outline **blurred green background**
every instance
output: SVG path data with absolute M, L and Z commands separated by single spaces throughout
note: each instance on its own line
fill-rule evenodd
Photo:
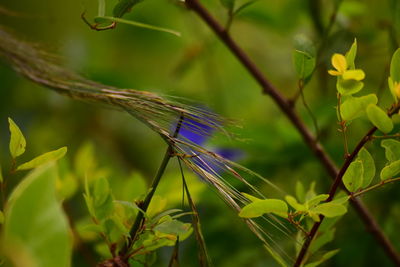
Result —
M 318 193 L 327 192 L 331 181 L 318 161 L 304 144 L 297 132 L 269 98 L 261 94 L 261 89 L 225 47 L 195 14 L 176 1 L 147 0 L 137 6 L 124 18 L 170 28 L 182 32 L 182 38 L 120 24 L 115 30 L 100 32 L 90 30 L 80 19 L 81 12 L 86 9 L 88 17 L 94 17 L 97 9 L 97 1 L 24 0 L 0 3 L 5 8 L 17 12 L 17 16 L 0 15 L 0 24 L 13 29 L 25 39 L 42 44 L 48 49 L 61 55 L 69 67 L 91 79 L 121 88 L 131 88 L 187 98 L 201 105 L 205 105 L 225 117 L 236 120 L 238 127 L 231 129 L 238 137 L 235 141 L 218 138 L 210 140 L 209 147 L 227 147 L 241 149 L 245 153 L 240 163 L 269 179 L 289 194 L 293 194 L 296 181 L 301 180 L 306 186 L 315 179 Z M 335 23 L 327 36 L 318 29 L 328 25 L 337 1 L 309 0 L 271 0 L 255 2 L 236 17 L 231 28 L 232 36 L 248 53 L 276 87 L 285 95 L 292 96 L 297 92 L 297 81 L 292 62 L 293 39 L 301 33 L 314 40 L 317 46 L 324 42 L 318 67 L 305 91 L 305 98 L 316 117 L 321 131 L 320 140 L 338 164 L 343 163 L 343 146 L 336 119 L 336 99 L 335 80 L 326 74 L 331 53 L 346 51 L 356 37 L 359 49 L 356 64 L 367 73 L 364 92 L 378 93 L 381 97 L 380 105 L 387 108 L 391 100 L 386 82 L 391 55 L 398 46 L 399 5 L 396 0 L 372 1 L 343 1 L 338 11 Z M 7 149 L 8 140 L 7 117 L 12 117 L 22 129 L 28 142 L 27 158 L 66 145 L 69 149 L 64 165 L 75 166 L 79 154 L 92 149 L 96 163 L 97 175 L 106 175 L 112 184 L 115 196 L 124 196 L 123 190 L 132 176 L 139 175 L 149 182 L 155 173 L 167 145 L 148 128 L 127 114 L 87 103 L 76 102 L 32 83 L 20 77 L 5 64 L 0 63 L 0 159 L 4 166 L 8 162 Z M 200 182 L 193 178 L 195 197 L 200 213 L 205 239 L 215 266 L 272 266 L 276 264 L 249 230 L 215 193 Z M 326 249 L 340 248 L 341 252 L 328 262 L 325 266 L 392 266 L 351 208 L 349 213 L 338 223 L 335 241 L 329 244 Z M 399 250 L 400 200 L 396 184 L 369 193 L 363 199 L 386 233 Z M 179 171 L 175 162 L 169 166 L 167 175 L 163 179 L 166 184 L 158 193 L 171 197 L 170 206 L 178 205 L 181 192 Z M 81 187 L 67 202 L 70 215 L 77 223 L 87 216 Z M 90 258 L 101 259 L 92 241 L 88 241 L 86 250 L 75 248 L 73 266 L 90 266 Z M 182 266 L 197 266 L 196 246 L 194 236 L 183 242 L 181 254 Z M 362 120 L 351 125 L 349 132 L 351 148 L 370 126 L 368 122 Z M 223 24 L 226 20 L 226 11 L 218 0 L 208 0 L 203 2 Z M 384 163 L 382 150 L 378 143 L 369 146 L 378 165 Z M 311 118 L 300 101 L 296 107 L 309 127 L 313 129 Z M 171 250 L 163 249 L 158 254 L 158 266 L 165 266 Z M 106 1 L 110 8 L 117 2 Z

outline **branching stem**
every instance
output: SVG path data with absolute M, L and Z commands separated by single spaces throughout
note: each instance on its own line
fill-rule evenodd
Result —
M 144 212 L 146 212 L 148 208 L 156 190 L 160 181 L 171 158 L 174 154 L 174 149 L 172 145 L 169 145 L 159 168 L 156 175 L 153 180 L 149 193 L 146 195 L 145 200 L 141 203 L 140 208 L 143 212 L 139 212 L 130 230 L 129 235 L 129 239 L 126 245 L 122 249 L 120 253 L 121 256 L 128 256 L 129 249 L 130 249 L 136 240 L 140 229 L 142 228 L 144 221 Z M 175 130 L 173 137 L 176 138 L 178 135 L 182 125 L 183 117 L 181 116 Z
M 261 87 L 263 93 L 269 95 L 292 123 L 302 136 L 304 141 L 312 151 L 325 168 L 328 173 L 333 179 L 343 175 L 339 171 L 334 163 L 319 142 L 317 142 L 315 137 L 309 130 L 295 112 L 289 100 L 282 95 L 267 79 L 262 72 L 232 38 L 220 24 L 202 5 L 198 0 L 185 0 L 187 7 L 197 14 L 212 30 L 236 57 L 258 83 Z M 384 234 L 375 220 L 363 204 L 359 199 L 351 199 L 351 203 L 356 210 L 369 231 L 373 234 L 376 239 L 390 258 L 396 265 L 400 266 L 400 258 L 393 246 Z M 339 182 L 334 184 L 336 192 L 337 186 L 342 184 L 341 177 Z M 348 194 L 349 192 L 345 190 Z

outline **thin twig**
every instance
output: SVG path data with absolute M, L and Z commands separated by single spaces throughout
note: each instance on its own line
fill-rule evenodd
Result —
M 164 173 L 169 161 L 173 155 L 174 151 L 173 146 L 169 145 L 165 154 L 162 162 L 153 181 L 149 192 L 146 196 L 145 200 L 141 203 L 140 208 L 143 212 L 138 212 L 138 214 L 133 225 L 132 226 L 129 233 L 129 240 L 122 249 L 120 253 L 121 256 L 126 256 L 129 250 L 133 245 L 144 222 L 144 212 L 146 212 L 148 208 L 156 190 L 161 179 Z M 178 135 L 182 125 L 183 117 L 181 116 L 175 130 L 173 137 L 176 138 Z
M 356 198 L 354 197 L 359 197 L 359 196 L 364 194 L 370 191 L 383 186 L 387 184 L 392 183 L 398 181 L 400 181 L 400 177 L 396 177 L 398 178 L 393 178 L 381 181 L 381 182 L 367 188 L 352 194 L 351 193 L 351 197 Z
M 326 201 L 327 202 L 332 201 L 339 186 L 342 185 L 342 179 L 347 170 L 360 151 L 364 146 L 371 138 L 377 129 L 376 127 L 372 127 L 367 133 L 360 141 L 357 145 L 353 151 L 346 159 L 343 165 L 333 183 L 331 187 L 329 192 L 329 196 Z M 310 245 L 323 221 L 325 217 L 322 215 L 319 216 L 320 220 L 314 223 L 309 235 L 303 245 L 297 257 L 294 267 L 298 267 L 301 266 L 303 260 L 307 252 Z M 400 267 L 400 260 L 393 247 L 393 252 L 385 250 L 388 254 L 391 253 L 395 253 L 396 258 L 391 259 Z M 388 115 L 391 116 L 398 111 L 400 106 L 392 108 Z M 356 199 L 352 198 L 352 202 Z M 350 192 L 350 196 L 352 195 Z
M 295 112 L 291 106 L 289 101 L 269 82 L 261 71 L 241 48 L 237 44 L 225 30 L 201 4 L 198 0 L 186 0 L 185 2 L 188 8 L 194 11 L 212 30 L 236 57 L 263 89 L 262 93 L 269 95 L 292 123 L 302 136 L 304 141 L 312 151 L 325 168 L 329 175 L 333 178 L 338 176 L 339 171 L 334 163 L 321 145 L 312 134 Z M 375 220 L 363 204 L 359 199 L 352 199 L 351 202 L 369 231 L 373 234 L 376 239 L 393 262 L 400 266 L 400 258 L 393 246 L 384 234 Z M 349 194 L 348 190 L 344 190 Z

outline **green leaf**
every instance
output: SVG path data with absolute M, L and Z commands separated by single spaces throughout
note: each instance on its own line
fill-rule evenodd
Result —
M 340 216 L 346 213 L 347 212 L 347 208 L 343 205 L 333 203 L 327 202 L 329 203 L 324 203 L 319 205 L 312 209 L 313 212 L 324 215 L 326 217 L 330 218 Z
M 110 193 L 110 190 L 108 180 L 105 178 L 100 178 L 96 180 L 94 184 L 93 194 L 94 202 L 95 206 L 99 207 L 100 206 L 106 201 Z
M 293 197 L 289 195 L 288 195 L 284 197 L 286 198 L 285 199 L 287 203 L 297 211 L 305 211 L 308 209 L 305 206 L 305 205 L 298 203 L 298 201 Z
M 354 94 L 358 92 L 363 88 L 364 84 L 363 82 L 351 79 L 350 80 L 346 80 L 341 77 L 338 77 L 336 86 L 338 91 L 341 95 L 350 95 Z
M 333 250 L 326 253 L 321 257 L 321 259 L 315 262 L 310 263 L 305 265 L 304 267 L 316 267 L 321 264 L 327 260 L 331 258 L 339 252 L 339 249 L 335 249 L 337 250 Z
M 9 200 L 5 214 L 3 246 L 7 248 L 6 255 L 10 257 L 24 257 L 28 256 L 33 266 L 48 267 L 52 267 L 56 266 L 65 267 L 70 266 L 70 262 L 72 251 L 72 241 L 67 219 L 60 205 L 57 201 L 55 191 L 55 182 L 57 174 L 56 165 L 50 164 L 37 169 L 30 173 L 14 190 Z
M 342 180 L 345 186 L 350 192 L 354 192 L 359 189 L 360 189 L 363 183 L 363 181 L 364 171 L 362 162 L 360 160 L 356 160 L 351 163 L 344 175 Z
M 28 162 L 24 163 L 17 167 L 16 171 L 22 170 L 26 170 L 38 167 L 39 166 L 50 162 L 53 161 L 59 160 L 61 158 L 65 155 L 67 151 L 67 147 L 62 147 L 60 149 L 48 152 L 41 155 L 35 158 Z
M 354 70 L 355 68 L 355 59 L 357 52 L 357 41 L 355 38 L 354 41 L 349 50 L 345 55 L 347 64 L 350 70 Z
M 177 236 L 185 234 L 189 229 L 188 225 L 179 221 L 175 220 L 168 220 L 170 221 L 165 221 L 155 227 L 154 230 L 167 234 L 177 235 Z
M 358 154 L 358 160 L 362 161 L 363 169 L 363 177 L 362 181 L 361 188 L 365 188 L 369 186 L 375 176 L 376 171 L 375 164 L 374 160 L 368 150 L 364 148 L 362 148 Z
M 390 76 L 394 83 L 395 82 L 400 82 L 400 48 L 398 48 L 393 55 L 391 60 L 390 69 Z
M 253 202 L 263 200 L 261 199 L 246 193 L 242 192 L 241 194 L 251 201 Z
M 239 216 L 245 218 L 252 218 L 261 216 L 266 213 L 274 213 L 278 215 L 283 217 L 287 217 L 288 208 L 287 204 L 283 201 L 278 199 L 266 199 L 264 200 L 256 201 L 249 204 L 242 208 L 241 212 L 240 210 Z
M 122 19 L 118 17 L 113 17 L 105 16 L 103 17 L 96 17 L 99 19 L 109 20 L 109 21 L 121 23 L 137 27 L 151 30 L 168 33 L 172 34 L 179 37 L 181 36 L 181 33 L 177 31 L 170 29 L 156 26 L 139 22 L 130 20 Z
M 309 208 L 310 208 L 318 204 L 322 201 L 324 201 L 330 196 L 327 194 L 320 194 L 322 195 L 318 195 L 314 197 L 307 201 L 306 201 L 305 205 Z
M 5 219 L 4 216 L 4 214 L 1 210 L 0 213 L 0 224 L 3 224 Z
M 381 146 L 385 148 L 385 154 L 386 158 L 390 163 L 395 161 L 400 160 L 400 142 L 393 139 L 386 139 L 381 142 Z
M 395 84 L 392 78 L 393 77 L 388 77 L 388 85 L 392 96 L 396 104 L 398 102 L 398 98 L 396 92 Z
M 378 101 L 377 96 L 374 94 L 370 94 L 365 96 L 359 97 L 354 97 L 350 96 L 341 104 L 340 109 L 342 119 L 347 121 L 355 119 L 360 116 L 364 113 L 366 108 L 371 104 L 375 104 L 376 105 Z
M 380 174 L 381 181 L 382 180 L 384 180 L 392 178 L 398 174 L 399 172 L 400 174 L 400 160 L 398 160 L 391 163 L 387 166 L 383 168 Z
M 298 199 L 302 202 L 306 201 L 305 200 L 305 190 L 303 184 L 302 185 L 301 181 L 297 181 L 296 184 L 296 195 L 297 199 Z
M 26 142 L 26 141 L 20 129 L 19 128 L 11 118 L 8 118 L 9 124 L 9 128 L 11 135 L 9 146 L 9 148 L 11 155 L 13 159 L 21 155 L 25 152 Z
M 293 53 L 293 60 L 295 69 L 299 79 L 306 80 L 313 72 L 316 64 L 315 53 L 315 48 L 312 42 L 306 37 L 302 35 L 296 37 L 295 42 L 295 49 Z
M 366 112 L 368 117 L 372 124 L 377 127 L 380 131 L 384 133 L 388 133 L 392 131 L 393 129 L 393 123 L 391 119 L 382 109 L 375 105 L 371 104 L 367 107 Z
M 113 16 L 118 18 L 131 11 L 132 7 L 137 4 L 141 2 L 143 0 L 119 0 L 119 1 L 114 7 L 113 12 Z

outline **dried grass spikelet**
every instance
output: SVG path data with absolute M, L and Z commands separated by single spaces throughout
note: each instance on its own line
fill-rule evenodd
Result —
M 205 125 L 215 131 L 230 135 L 224 130 L 223 126 L 227 121 L 218 115 L 205 109 L 183 104 L 160 96 L 150 92 L 127 89 L 120 89 L 95 82 L 87 79 L 67 69 L 60 64 L 57 57 L 47 52 L 37 45 L 19 39 L 10 31 L 0 27 L 0 56 L 6 59 L 17 72 L 34 82 L 54 90 L 71 98 L 103 104 L 125 111 L 132 115 L 147 125 L 161 136 L 169 145 L 173 146 L 177 156 L 184 162 L 187 167 L 196 173 L 213 188 L 224 201 L 238 213 L 242 206 L 250 202 L 231 184 L 232 178 L 242 183 L 240 190 L 247 190 L 262 196 L 262 194 L 249 182 L 255 178 L 259 178 L 273 187 L 267 180 L 243 167 L 220 156 L 182 137 L 173 137 L 173 127 L 182 118 L 188 120 L 181 126 L 199 135 L 209 135 L 211 132 L 198 125 Z M 273 216 L 265 216 L 260 224 L 253 220 L 246 220 L 247 225 L 266 246 L 280 256 L 287 262 L 291 262 L 292 258 L 283 250 L 278 243 L 294 233 L 294 229 L 283 223 L 280 219 Z M 274 231 L 265 230 L 264 225 L 271 226 Z

